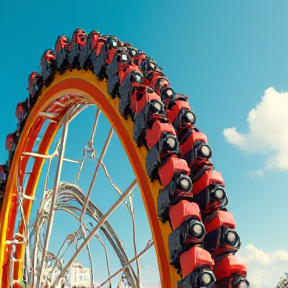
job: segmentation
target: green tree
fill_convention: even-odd
[[[286,277],[285,278],[281,278],[281,279],[277,286],[275,287],[278,288],[288,288],[288,273],[285,273]]]

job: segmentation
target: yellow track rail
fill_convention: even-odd
[[[153,236],[155,248],[157,255],[161,283],[163,288],[172,288],[176,287],[176,283],[180,278],[176,271],[169,263],[169,258],[168,239],[171,229],[168,223],[164,224],[158,220],[157,211],[157,198],[161,187],[158,181],[152,183],[148,177],[145,168],[145,160],[148,150],[143,147],[138,148],[132,138],[133,124],[132,120],[125,120],[118,112],[118,108],[119,98],[113,99],[107,93],[107,84],[105,81],[99,82],[91,71],[74,70],[68,71],[62,75],[56,74],[52,83],[47,87],[43,86],[41,94],[27,120],[18,143],[7,180],[5,197],[1,211],[0,218],[0,287],[9,287],[9,276],[10,272],[9,259],[10,246],[6,242],[13,233],[14,224],[17,204],[17,189],[16,184],[17,174],[19,170],[22,153],[29,142],[28,134],[30,129],[34,125],[39,113],[45,109],[48,105],[63,95],[70,93],[78,93],[82,95],[90,102],[96,104],[107,118],[117,133],[129,159],[139,184],[144,204]],[[36,158],[33,167],[27,194],[30,196],[34,196],[38,180],[40,176],[44,160],[40,158]],[[44,154],[48,151],[54,137],[61,125],[52,123],[46,133],[46,138],[39,148],[39,153]],[[23,203],[25,217],[27,221],[30,215],[32,200],[27,200]],[[14,280],[20,280],[22,276],[22,265],[16,264],[14,267]],[[23,259],[24,251],[24,245],[17,245],[17,257]]]

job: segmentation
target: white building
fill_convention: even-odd
[[[84,267],[83,265],[78,262],[73,262],[73,263],[69,269],[69,271],[67,277],[66,287],[69,288],[91,288],[91,269],[89,268]]]
[[[67,288],[92,288],[91,281],[91,269],[85,267],[81,264],[78,262],[73,262],[71,266],[68,270],[68,272],[66,282],[64,287]],[[54,267],[49,261],[45,261],[44,266],[44,273],[41,278],[41,288],[43,288],[50,287],[48,283],[46,281],[47,277],[51,279],[56,279],[59,274],[62,268],[62,265],[61,265]]]

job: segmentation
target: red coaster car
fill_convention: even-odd
[[[191,109],[188,101],[177,100],[173,103],[175,104],[169,107],[171,108],[166,110],[166,116],[173,125],[176,131],[179,132],[184,129],[191,128],[193,128],[196,121],[196,117],[194,113],[193,113]]]
[[[156,73],[161,74],[163,77],[164,73],[162,72],[162,68],[152,59],[147,57],[146,59],[143,59],[140,65],[140,67],[145,78],[145,79],[149,80],[152,75]]]
[[[163,87],[160,92],[162,102],[165,104],[166,109],[171,109],[174,104],[175,106],[176,101],[179,100],[188,102],[189,100],[187,95],[177,93],[170,87]]]
[[[111,98],[115,98],[119,92],[120,81],[120,77],[122,76],[120,71],[122,71],[126,70],[131,64],[132,66],[132,61],[129,55],[129,52],[126,47],[119,47],[115,53],[111,62],[106,68],[107,80],[108,80],[107,93],[113,97]]]
[[[194,196],[193,201],[197,203],[203,213],[209,213],[227,205],[228,201],[227,196],[225,190],[225,186],[223,178],[221,174],[217,171],[210,169],[203,173],[203,174],[197,181],[193,182],[193,189],[192,191]]]
[[[143,75],[140,69],[137,65],[133,64],[132,64],[128,66],[124,65],[120,67],[119,68],[118,77],[119,75],[119,85],[120,83],[119,91],[120,97],[119,106],[120,115],[126,118],[131,112],[130,108],[131,98],[132,92],[134,87],[138,86],[143,83]]]
[[[214,262],[211,257],[210,253],[201,247],[195,245],[188,250],[182,253],[179,258],[180,258],[181,274],[184,279],[177,285],[178,287],[201,288],[210,287],[214,287],[216,278],[213,272]],[[218,287],[224,288],[225,286]]]
[[[160,98],[150,87],[146,86],[139,85],[138,87],[134,87],[131,98],[131,103],[130,107],[133,114],[135,118],[135,122],[133,128],[133,137],[138,146],[146,145],[146,130],[151,128],[155,119],[159,118],[163,118],[165,115],[165,111],[164,104],[162,103]]]
[[[160,91],[165,87],[169,87],[170,85],[170,83],[167,77],[165,77],[157,73],[153,73],[152,78],[151,76],[151,81],[149,82],[149,86],[152,87],[157,94],[160,95]]]
[[[27,116],[29,112],[28,104],[28,100],[27,98],[25,102],[21,102],[17,104],[16,108],[15,115],[18,121],[17,126],[17,135],[18,137],[21,133],[25,123],[26,119]]]
[[[158,95],[162,94],[159,92],[165,87],[171,86],[170,85],[169,80],[165,76],[160,66],[156,64],[156,62],[150,58],[145,58],[142,62],[140,66],[144,76],[145,76],[144,83],[144,84],[150,86]]]
[[[208,222],[205,223],[206,233],[204,244],[205,249],[210,252],[213,256],[225,254],[228,252],[234,253],[238,251],[241,245],[240,238],[238,234],[235,230],[236,224],[233,215],[227,211],[223,211],[219,210],[214,218]]]
[[[191,128],[186,135],[181,138],[180,149],[182,158],[186,160],[191,171],[191,177],[195,176],[203,167],[208,165],[212,166],[211,158],[212,156],[212,151],[208,143],[206,135],[202,133],[197,129]]]
[[[132,55],[130,55],[134,64],[140,66],[142,62],[143,61],[148,58],[145,52],[141,50],[137,50],[137,51],[136,55],[133,55],[134,54],[133,52],[131,53]]]
[[[124,47],[127,48],[129,55],[133,63],[139,66],[139,57],[140,55],[138,54],[139,50],[129,43],[124,43]]]
[[[60,73],[61,74],[65,72],[69,65],[68,58],[68,56],[71,50],[71,46],[70,41],[67,37],[66,35],[62,35],[58,37],[56,42],[55,44],[56,64],[58,69]]]
[[[245,279],[247,274],[247,267],[245,263],[235,255],[231,254],[225,254],[217,258],[217,261],[215,266],[214,271],[217,281],[214,287],[217,288],[227,287],[238,288],[247,288],[251,287],[247,279]]]
[[[10,167],[18,141],[18,139],[17,132],[13,132],[15,133],[8,134],[6,138],[6,149],[9,153],[8,166]]]
[[[14,152],[16,148],[18,137],[16,136],[16,132],[10,134],[8,134],[6,138],[6,150],[10,152]]]
[[[99,39],[101,35],[102,34],[98,31],[94,31],[96,30],[92,31],[91,31],[87,37],[87,39],[84,48],[83,47],[80,51],[80,54],[78,60],[81,68],[85,69],[85,70],[89,69],[93,71],[94,69],[91,58],[96,53],[94,52],[98,44]]]
[[[40,75],[36,72],[32,72],[29,76],[28,81],[28,85],[27,89],[29,92],[29,104],[30,108],[34,107],[34,105],[36,102],[39,95],[41,89],[43,85],[43,80],[41,75]]]
[[[182,200],[178,204],[171,206],[169,211],[170,221],[173,228],[173,232],[169,236],[169,246],[171,263],[176,269],[180,270],[180,260],[179,256],[185,251],[196,244],[202,244],[205,234],[205,228],[202,221],[199,208],[197,204]]]
[[[5,181],[6,183],[7,172],[7,168],[8,168],[6,164],[2,164],[4,165],[0,165],[0,185],[4,185]]]
[[[146,162],[145,164],[147,173],[149,177],[152,181],[157,178],[158,171],[157,173],[158,168],[163,160],[170,155],[174,155],[178,156],[180,153],[178,140],[173,126],[164,118],[157,118],[153,123],[152,128],[147,130],[146,141],[148,148],[150,149],[146,157]]]
[[[192,186],[192,182],[189,176],[180,172],[181,173],[176,173],[169,184],[165,186],[161,191],[160,189],[159,195],[157,201],[157,211],[159,219],[164,223],[169,220],[169,209],[172,205],[176,205],[180,201],[185,200],[189,201],[193,201]]]
[[[93,51],[91,52],[90,57],[93,67],[94,75],[95,73],[95,71],[94,70],[96,66],[96,62],[100,53],[102,46],[105,45],[106,41],[109,36],[110,35],[99,35],[99,38],[97,40],[97,44]]]
[[[101,81],[105,78],[106,74],[105,67],[111,63],[116,52],[120,45],[120,42],[117,37],[113,36],[110,35],[107,39],[105,43],[101,46],[99,54],[97,54],[97,58],[95,62],[94,63],[94,74],[96,75],[97,79]]]
[[[28,111],[27,102],[19,102],[16,107],[15,116],[17,118],[18,122],[22,122],[27,116]]]
[[[73,35],[71,41],[71,48],[70,52],[68,56],[68,61],[72,69],[74,68],[81,69],[80,64],[78,60],[81,50],[83,50],[85,46],[87,38],[87,34],[86,33],[83,29],[79,28],[77,28],[73,33]]]
[[[161,166],[158,170],[158,174],[160,179],[160,183],[165,187],[173,180],[175,181],[177,177],[178,174],[181,174],[189,176],[190,172],[190,170],[185,160],[181,159],[174,155],[170,156],[171,157],[166,158],[164,162],[160,164],[162,165]]]
[[[43,81],[43,85],[44,83],[47,87],[49,85],[53,78],[54,74],[54,69],[56,62],[56,56],[53,50],[49,49],[43,53],[43,54],[41,58],[41,74]]]

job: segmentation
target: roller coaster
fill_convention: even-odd
[[[65,34],[58,37],[54,49],[46,50],[41,59],[41,72],[32,72],[28,79],[28,98],[17,104],[15,115],[18,122],[16,131],[6,137],[6,147],[9,156],[7,162],[0,166],[0,236],[0,287],[64,287],[68,269],[81,251],[86,247],[90,258],[89,242],[99,229],[116,252],[121,264],[122,282],[124,278],[127,287],[140,288],[139,273],[130,265],[154,244],[162,288],[186,287],[193,288],[249,288],[246,265],[235,255],[241,244],[233,215],[227,210],[228,198],[225,191],[225,184],[221,173],[215,170],[212,161],[212,151],[206,136],[195,126],[196,116],[189,104],[188,96],[179,93],[172,88],[161,67],[144,52],[112,35],[102,35],[98,30],[87,33],[78,27],[70,40]],[[102,161],[113,131],[118,135],[136,178],[124,192],[118,191],[110,178],[110,182],[119,193],[119,198],[105,214],[90,199],[95,178]],[[137,183],[139,187],[153,238],[142,251],[129,260],[124,247],[107,219],[121,203],[126,201]],[[83,156],[75,183],[60,182],[64,161],[76,162],[64,156],[69,123],[87,107],[93,105],[97,108],[91,139],[84,148]],[[67,241],[80,237],[83,241],[71,258],[65,265],[58,254],[53,256],[48,250],[54,216],[59,209],[73,216],[81,224],[75,233],[67,236]],[[104,114],[112,127],[109,133],[102,152],[98,159],[92,182],[86,195],[77,182],[86,157],[95,158],[94,137],[100,112]],[[35,221],[30,226],[38,183],[46,160],[50,165],[53,158],[57,158],[56,175],[52,186],[49,190],[44,180],[43,198],[35,212]],[[54,151],[49,155],[53,140],[59,131],[63,131]],[[89,228],[82,220],[86,214],[98,224]],[[46,276],[44,267],[49,261],[52,272]],[[44,129],[40,143],[35,150],[40,133]],[[130,209],[132,218],[134,209]]]

